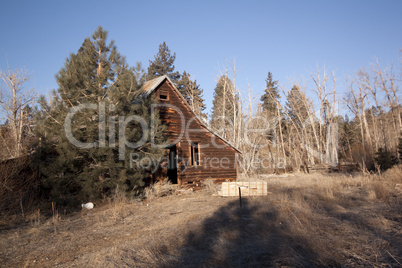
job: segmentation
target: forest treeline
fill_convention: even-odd
[[[339,168],[346,164],[360,170],[384,170],[399,162],[402,154],[401,121],[401,107],[399,103],[399,91],[401,76],[390,66],[383,68],[378,61],[346,78],[341,85],[334,73],[321,69],[304,81],[294,81],[289,88],[280,87],[281,81],[276,81],[273,74],[267,69],[266,86],[262,95],[257,97],[250,87],[245,95],[236,85],[236,65],[228,66],[218,77],[216,86],[213,90],[213,106],[211,112],[207,114],[202,88],[187,71],[178,72],[174,65],[176,54],[172,53],[165,42],[160,45],[157,53],[145,70],[139,61],[131,68],[119,52],[114,41],[109,41],[107,31],[99,27],[91,37],[86,38],[77,52],[70,54],[56,76],[58,87],[48,96],[37,96],[35,90],[27,88],[30,76],[22,70],[8,70],[0,73],[3,82],[0,98],[1,113],[4,117],[0,130],[0,169],[2,187],[1,200],[8,200],[7,192],[20,193],[14,205],[22,210],[24,201],[34,199],[32,195],[63,202],[80,202],[106,198],[119,189],[132,196],[138,194],[155,161],[145,167],[128,168],[129,153],[135,152],[138,160],[149,158],[156,159],[164,154],[163,149],[152,147],[150,138],[135,148],[122,152],[120,145],[132,144],[141,139],[140,122],[123,120],[138,115],[147,123],[156,122],[152,137],[159,144],[167,143],[163,133],[164,128],[157,115],[149,113],[149,107],[155,100],[150,99],[138,101],[139,90],[144,82],[161,75],[167,75],[177,88],[196,115],[217,133],[242,151],[239,161],[240,173],[247,175],[306,170],[319,166]],[[67,127],[65,121],[74,109],[74,118]],[[65,130],[69,126],[70,136]],[[123,125],[124,133],[120,131]]]
[[[266,80],[266,88],[261,96],[256,96],[249,88],[246,96],[242,96],[235,84],[236,78],[235,66],[228,68],[220,78],[215,89],[210,126],[243,151],[241,166],[245,174],[284,172],[291,170],[308,172],[310,168],[354,169],[361,171],[383,171],[400,162],[402,153],[402,137],[401,106],[399,102],[399,90],[401,78],[390,65],[383,70],[378,60],[365,69],[361,69],[354,74],[345,78],[345,82],[341,84],[333,72],[329,72],[323,69],[311,74],[307,80],[291,82],[291,88],[282,88],[269,71]],[[230,79],[228,73],[232,75]]]

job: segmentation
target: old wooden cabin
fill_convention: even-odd
[[[163,180],[167,178],[174,184],[178,184],[182,186],[199,186],[202,181],[206,179],[211,179],[216,183],[226,181],[235,181],[237,177],[237,158],[240,151],[227,141],[213,131],[199,118],[195,114],[175,86],[167,76],[160,76],[145,83],[141,90],[148,97],[155,96],[158,101],[157,108],[159,112],[162,123],[168,127],[165,132],[171,144],[166,148],[166,155],[160,164],[158,169],[152,176],[152,181]]]

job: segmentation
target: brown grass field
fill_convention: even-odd
[[[53,215],[46,217],[38,212],[26,218],[25,223],[16,225],[2,223],[0,231],[0,266],[7,267],[402,267],[402,167],[395,167],[382,175],[305,174],[264,178],[268,181],[269,193],[267,197],[243,197],[243,205],[240,209],[238,197],[218,197],[213,186],[198,192],[177,191],[170,195],[160,196],[171,186],[165,185],[148,192],[147,201],[129,201],[119,196],[107,204],[96,206],[93,210],[77,212],[65,215],[55,207]]]

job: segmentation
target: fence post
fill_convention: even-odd
[[[242,203],[241,194],[241,187],[239,187],[239,197],[240,207],[242,207]]]

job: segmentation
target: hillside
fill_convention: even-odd
[[[187,192],[150,199],[144,202],[115,201],[91,210],[66,215],[56,210],[54,216],[46,219],[33,215],[25,225],[2,228],[0,232],[0,262],[7,267],[229,267],[342,266],[399,266],[402,262],[402,194],[397,185],[402,183],[402,168],[395,167],[382,176],[374,175],[293,175],[267,178],[270,193],[266,197],[244,198],[241,209],[237,198],[223,198],[212,194],[211,189],[197,192]]]

